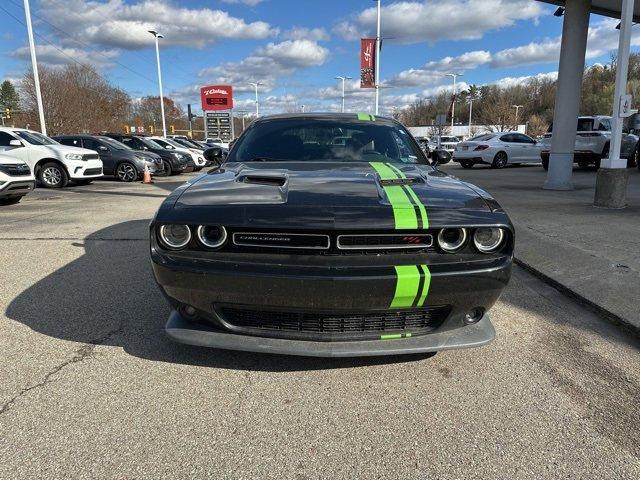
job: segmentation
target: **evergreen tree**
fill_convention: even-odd
[[[20,99],[15,87],[9,80],[5,80],[0,86],[0,106],[3,112],[7,108],[14,110],[18,110],[19,106]]]

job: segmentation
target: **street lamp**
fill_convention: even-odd
[[[157,63],[158,77],[160,97],[161,114],[163,130],[163,136],[166,137],[167,136],[165,116],[163,91],[161,70],[159,50],[159,39],[165,37],[154,30],[147,31],[154,36],[155,40],[156,55]]]
[[[44,113],[42,97],[41,93],[39,76],[37,62],[35,47],[31,17],[29,4],[29,0],[24,0],[24,5],[27,27],[30,52],[31,57],[34,81],[40,124],[41,132],[43,135],[47,135]]]
[[[515,120],[516,130],[518,126],[518,117],[519,109],[524,107],[522,106],[524,105],[512,105],[512,108],[515,108]]]
[[[245,128],[245,120],[246,114],[249,112],[246,110],[238,110],[237,112],[242,115],[242,129],[244,132]]]
[[[346,80],[350,80],[353,78],[349,76],[336,76],[335,78],[342,81],[342,103],[341,112],[344,113],[345,111],[345,82]]]
[[[456,80],[458,76],[462,76],[465,74],[459,73],[448,73],[444,76],[449,76],[453,78],[453,98],[452,103],[451,126],[453,129],[454,123],[455,109],[456,87]]]
[[[263,85],[263,83],[258,81],[256,82],[248,82],[248,84],[254,86],[255,90],[255,96],[256,114],[256,118],[260,117],[259,116],[259,108],[258,87],[262,85]]]

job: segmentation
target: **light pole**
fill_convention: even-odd
[[[259,108],[258,87],[262,85],[263,85],[263,83],[258,81],[254,82],[248,82],[248,84],[254,86],[255,90],[255,96],[256,114],[256,118],[260,117],[259,116]]]
[[[378,115],[379,111],[379,92],[380,84],[379,80],[380,62],[381,40],[381,0],[377,0],[377,26],[376,49],[375,74],[375,115]]]
[[[469,115],[468,128],[468,132],[469,138],[471,138],[472,132],[471,133],[472,125],[472,116],[473,100],[473,96],[469,94],[468,100],[469,98]]]
[[[242,129],[244,132],[245,128],[245,117],[248,112],[247,110],[238,110],[238,113],[242,115]]]
[[[465,74],[459,73],[449,73],[445,74],[445,76],[449,76],[453,78],[453,89],[452,106],[451,111],[452,109],[451,122],[451,126],[453,129],[454,123],[455,109],[456,87],[456,80],[458,76],[462,76]]]
[[[515,108],[515,122],[516,130],[518,127],[518,119],[519,109],[524,107],[522,106],[524,105],[512,105],[513,108]]]
[[[161,70],[159,50],[159,39],[164,37],[156,31],[152,30],[147,31],[152,34],[155,38],[155,42],[157,65],[158,76],[160,99],[161,113],[163,132],[163,136],[166,137],[167,136],[165,116],[163,91]]]
[[[38,108],[41,131],[43,135],[47,135],[40,85],[36,54],[30,10],[29,0],[24,0],[24,6],[26,19],[30,53],[32,65],[37,104]]]
[[[335,78],[342,81],[342,103],[341,112],[344,113],[345,111],[345,82],[346,80],[350,80],[353,78],[349,76],[336,76]]]

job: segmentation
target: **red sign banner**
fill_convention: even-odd
[[[214,85],[210,86],[201,87],[201,102],[203,111],[228,110],[233,108],[233,101],[232,86],[228,85]]]
[[[361,88],[375,88],[376,86],[375,72],[376,58],[376,38],[362,38],[361,43]]]

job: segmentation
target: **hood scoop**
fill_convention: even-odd
[[[282,175],[256,174],[246,174],[244,175],[240,175],[237,179],[238,182],[241,182],[246,184],[261,185],[279,187],[283,187],[287,181],[287,177]]]
[[[385,179],[380,179],[379,181],[380,185],[384,187],[389,186],[395,186],[412,185],[424,183],[424,180],[420,177],[406,177],[408,178]]]

